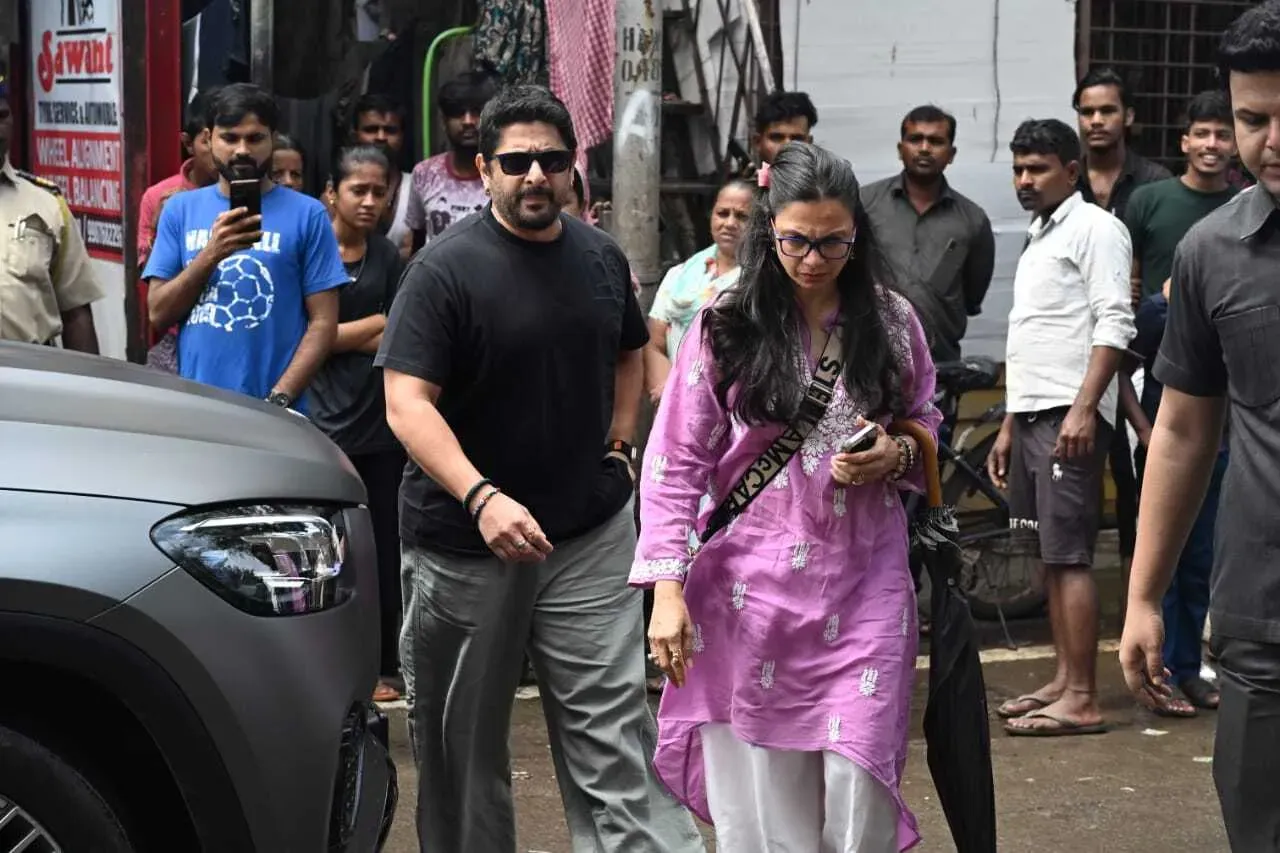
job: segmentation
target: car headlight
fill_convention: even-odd
[[[339,605],[350,597],[354,583],[344,572],[346,537],[342,511],[331,506],[263,505],[241,505],[182,513],[158,523],[151,532],[152,540],[159,549],[208,588],[239,609],[255,615],[279,616],[319,612]]]

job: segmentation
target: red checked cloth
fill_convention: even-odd
[[[585,165],[586,150],[610,138],[613,131],[614,73],[616,51],[615,30],[615,0],[546,0],[548,62],[551,89],[566,105],[572,118],[578,142],[579,158]]]

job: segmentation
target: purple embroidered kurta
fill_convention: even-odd
[[[703,314],[698,315],[681,346],[663,395],[645,454],[641,486],[641,534],[630,583],[645,587],[663,579],[682,580],[692,623],[695,660],[685,687],[663,691],[655,769],[674,795],[709,823],[699,727],[708,722],[728,723],[740,739],[765,748],[836,752],[864,768],[889,789],[900,806],[899,847],[905,850],[919,841],[915,820],[900,796],[899,785],[905,763],[917,636],[915,592],[908,565],[908,530],[899,490],[922,488],[920,472],[900,482],[841,487],[832,480],[829,461],[865,410],[840,381],[824,416],[789,463],[736,520],[690,557],[690,533],[703,528],[713,506],[703,495],[718,501],[784,428],[779,425],[746,428],[716,402],[711,354],[702,337]],[[890,293],[884,313],[895,357],[902,368],[902,395],[911,416],[936,434],[942,416],[932,405],[936,378],[922,329],[906,299]],[[797,382],[807,386],[815,365],[806,339],[804,375],[797,360]]]

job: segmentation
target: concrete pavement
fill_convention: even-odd
[[[1151,853],[1163,849],[1201,853],[1225,853],[1227,848],[1211,778],[1213,714],[1190,720],[1163,720],[1135,707],[1123,689],[1112,643],[1098,658],[1103,711],[1115,728],[1105,735],[1054,739],[1008,738],[993,719],[993,751],[1001,850],[1013,853]],[[570,853],[539,702],[530,698],[516,701],[512,746],[520,852]],[[985,673],[992,705],[1040,686],[1051,674],[1053,662],[1041,647],[1010,653],[999,649],[988,653]],[[925,840],[916,849],[925,853],[946,853],[954,849],[928,775],[922,737],[914,738],[903,792],[919,820]],[[401,804],[387,853],[416,852],[413,828],[414,779],[401,712],[393,712],[393,736],[401,783]],[[919,733],[925,672],[920,673],[913,730]]]
[[[1186,853],[1228,853],[1211,776],[1214,715],[1207,712],[1192,720],[1162,720],[1137,707],[1123,686],[1116,654],[1124,589],[1113,530],[1102,532],[1096,564],[1103,638],[1098,665],[1100,704],[1112,730],[1103,735],[1047,739],[1009,738],[992,715],[993,760],[1001,850],[1007,853],[1155,853],[1164,849]],[[539,701],[516,700],[512,742],[519,853],[570,853]],[[1047,621],[1037,619],[1009,623],[1016,649],[1008,649],[999,624],[978,624],[990,706],[1035,689],[1049,680],[1054,667]],[[955,850],[928,774],[922,735],[913,739],[903,790],[917,817],[925,840],[915,849],[921,853],[951,853]],[[401,803],[387,853],[416,853],[413,817],[416,784],[407,746],[403,711],[393,711],[393,747],[400,773]],[[914,706],[913,732],[920,733],[926,672],[920,667]],[[714,850],[713,834],[707,829],[708,850]]]

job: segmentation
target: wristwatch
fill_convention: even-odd
[[[609,442],[607,446],[606,456],[610,453],[618,453],[623,455],[630,463],[634,463],[637,457],[636,448],[632,445],[620,439],[616,439]]]
[[[287,394],[277,391],[272,391],[264,400],[269,403],[283,408],[289,408],[293,401]]]

